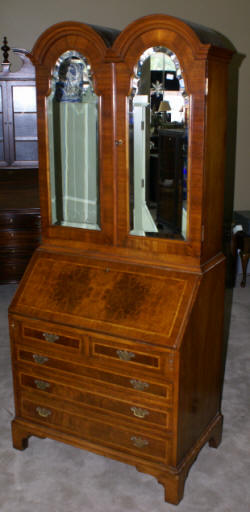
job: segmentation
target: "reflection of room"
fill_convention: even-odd
[[[131,180],[131,192],[133,215],[131,222],[131,234],[143,236],[186,238],[186,232],[187,176],[187,139],[188,99],[185,93],[183,80],[178,61],[173,53],[165,48],[151,48],[142,55],[138,64],[137,73],[134,82],[133,97],[130,115],[131,127],[132,132],[130,150],[133,154],[133,158],[130,158],[130,164],[133,168],[133,176]]]
[[[65,226],[82,227],[89,229],[99,230],[98,209],[97,205],[98,195],[97,176],[98,172],[98,136],[97,132],[98,120],[98,98],[93,90],[92,83],[91,71],[85,59],[76,52],[67,52],[60,57],[55,66],[52,84],[52,91],[47,100],[48,128],[50,139],[51,195],[52,223]],[[78,173],[81,168],[83,173]]]

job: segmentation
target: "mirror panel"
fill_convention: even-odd
[[[175,54],[165,47],[155,47],[147,49],[140,58],[135,69],[131,95],[128,99],[129,131],[130,200],[130,235],[145,236],[163,238],[171,238],[183,240],[187,238],[187,202],[188,146],[189,98],[185,91],[185,86],[178,60]]]
[[[58,60],[53,71],[51,86],[51,92],[47,100],[47,110],[50,168],[50,188],[52,225],[68,226],[96,230],[100,230],[99,205],[99,183],[98,118],[99,97],[94,93],[91,68],[86,58],[75,51],[67,51]]]

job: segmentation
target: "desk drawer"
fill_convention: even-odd
[[[45,351],[47,356],[58,357],[64,360],[71,359],[79,360],[84,359],[85,343],[85,338],[82,333],[82,332],[76,329],[68,329],[49,322],[26,320],[22,321],[9,315],[11,337],[13,341],[13,345],[18,352],[20,346],[26,347],[35,354],[44,353]]]
[[[4,282],[8,283],[9,282],[15,282],[21,279],[22,275],[23,275],[25,270],[28,263],[28,258],[26,261],[25,259],[19,260],[18,259],[10,260],[9,263],[3,262],[2,263],[0,258],[0,282],[4,283]]]
[[[22,324],[22,329],[21,334],[23,340],[31,341],[44,342],[52,346],[61,346],[79,350],[81,346],[81,336],[77,336],[66,334],[59,328],[52,325],[44,325],[44,328],[38,328],[32,325]]]
[[[19,230],[21,231],[15,230],[2,230],[0,233],[0,246],[13,246],[22,248],[25,247],[36,247],[40,241],[40,237],[38,232],[27,231]]]
[[[37,423],[56,428],[66,433],[73,434],[82,439],[120,452],[131,453],[143,459],[156,460],[163,462],[167,462],[169,458],[170,439],[166,441],[145,433],[136,427],[128,429],[127,426],[114,427],[113,425],[99,421],[94,421],[84,418],[77,414],[69,413],[49,405],[42,401],[35,401],[24,397],[22,401],[21,412],[24,418],[31,419]]]
[[[93,337],[89,337],[89,358],[92,364],[98,366],[115,366],[119,368],[132,368],[143,371],[149,371],[155,374],[173,374],[173,357],[171,352],[158,350],[151,346],[146,344],[136,343],[129,341],[129,340]]]
[[[40,228],[41,222],[40,215],[33,213],[20,213],[20,211],[9,211],[5,212],[0,212],[0,228],[5,228],[10,227],[14,229],[31,229],[35,230]]]
[[[22,389],[31,392],[35,390],[38,399],[47,395],[48,400],[52,399],[61,401],[64,400],[63,405],[63,409],[90,417],[97,414],[105,415],[109,417],[110,413],[116,415],[116,421],[123,421],[141,424],[141,426],[152,426],[159,427],[170,430],[172,429],[172,411],[161,405],[149,404],[145,404],[137,400],[129,401],[127,395],[125,399],[118,399],[112,396],[104,386],[101,393],[96,390],[91,389],[91,382],[79,389],[76,383],[72,386],[59,383],[54,380],[52,374],[49,378],[43,379],[38,376],[31,375],[21,372],[19,376],[19,382]]]
[[[152,376],[165,376],[172,381],[174,372],[174,351],[164,349],[137,341],[135,342],[121,338],[116,338],[112,336],[97,334],[94,336],[88,331],[72,328],[68,328],[47,322],[14,320],[14,329],[13,334],[17,345],[28,345],[36,353],[47,351],[48,355],[62,358],[60,354],[65,346],[68,355],[71,350],[70,360],[82,365],[86,365],[91,367],[111,369],[118,372],[125,373],[130,372],[131,380],[135,374],[134,381],[139,380],[143,382],[145,375]],[[65,353],[63,356],[65,363],[69,359]]]
[[[173,386],[171,382],[154,382],[147,375],[146,379],[136,375],[130,376],[127,371],[123,376],[122,372],[110,371],[103,369],[99,369],[82,364],[78,364],[72,361],[50,355],[45,351],[33,351],[29,350],[25,347],[18,347],[16,350],[16,361],[19,365],[32,366],[36,374],[39,368],[39,374],[45,376],[50,374],[51,369],[55,370],[62,378],[70,378],[71,374],[80,379],[90,379],[94,384],[99,386],[104,383],[109,386],[110,390],[114,389],[121,393],[125,390],[135,396],[142,397],[144,396],[149,398],[149,400],[158,398],[165,401],[170,405],[173,399]]]

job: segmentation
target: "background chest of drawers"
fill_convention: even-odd
[[[33,170],[4,170],[0,172],[0,284],[19,281],[23,274],[29,260],[34,250],[38,245],[40,241],[40,214],[38,194],[38,186],[37,169]]]

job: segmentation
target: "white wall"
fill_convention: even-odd
[[[250,209],[250,126],[248,122],[250,118],[250,67],[249,60],[250,40],[249,31],[250,9],[250,0],[244,0],[142,0],[39,0],[10,0],[0,7],[0,37],[7,36],[10,46],[31,49],[37,37],[49,26],[60,21],[78,21],[122,29],[130,22],[144,15],[156,13],[168,14],[208,26],[220,32],[230,40],[240,54],[247,55],[241,63],[239,74],[238,120],[234,203],[235,209]]]

